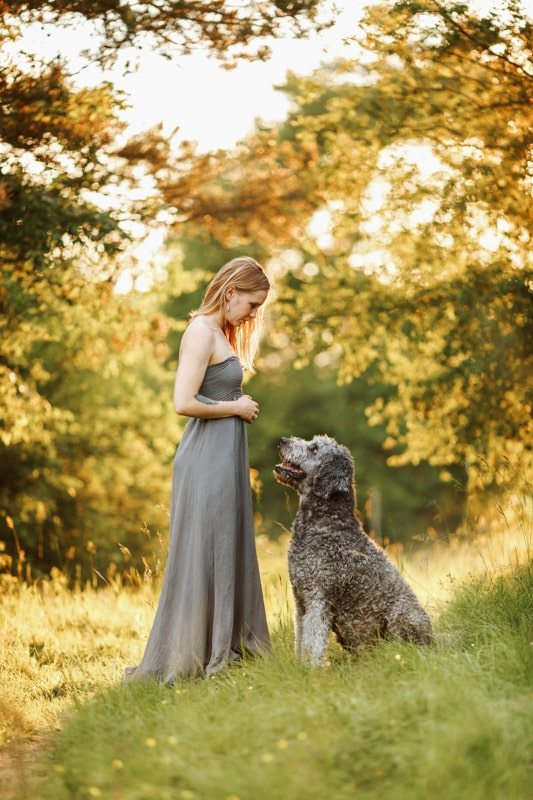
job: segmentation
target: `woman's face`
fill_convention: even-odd
[[[259,307],[265,302],[268,292],[265,290],[260,290],[253,292],[241,292],[232,288],[228,293],[227,298],[227,305],[229,305],[229,311],[226,311],[226,319],[231,325],[236,327],[248,320],[255,318]]]

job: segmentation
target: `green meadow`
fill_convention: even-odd
[[[58,573],[45,592],[14,582],[3,596],[2,636],[5,657],[1,671],[3,797],[56,799],[79,798],[258,800],[338,797],[377,798],[525,798],[531,794],[533,739],[533,571],[529,538],[523,532],[433,545],[416,553],[394,557],[429,609],[435,622],[436,640],[430,648],[383,642],[353,658],[331,641],[328,667],[316,670],[297,662],[292,649],[291,595],[287,584],[285,560],[286,539],[274,544],[260,538],[258,546],[274,646],[273,656],[230,666],[214,678],[182,681],[169,688],[150,679],[138,684],[121,684],[122,666],[136,662],[148,633],[157,596],[157,588],[147,585],[138,593],[115,585],[101,591],[67,592]]]

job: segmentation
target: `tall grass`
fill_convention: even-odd
[[[290,625],[282,625],[276,633],[273,659],[248,661],[211,680],[183,681],[171,689],[148,680],[145,684],[103,687],[91,700],[78,703],[47,757],[45,777],[27,793],[53,799],[91,797],[132,798],[187,798],[259,800],[337,797],[386,798],[529,798],[533,739],[531,689],[533,670],[533,572],[529,565],[490,579],[479,579],[461,589],[439,617],[437,643],[428,649],[384,642],[354,660],[332,645],[330,669],[312,671],[293,657]]]
[[[3,744],[16,753],[17,743],[43,737],[47,747],[34,763],[12,761],[4,796],[54,798],[203,798],[207,800],[340,797],[383,798],[524,798],[529,796],[532,738],[531,677],[533,673],[533,581],[529,531],[521,526],[488,536],[482,544],[458,536],[447,544],[430,539],[417,553],[391,552],[436,621],[437,642],[428,649],[383,642],[354,659],[331,642],[329,669],[309,670],[295,659],[292,648],[291,595],[286,576],[285,539],[274,545],[260,538],[258,547],[270,625],[274,632],[274,657],[235,664],[211,680],[181,681],[172,688],[150,682],[121,685],[122,667],[139,661],[154,613],[157,592],[147,584],[138,593],[112,588],[68,594],[59,575],[44,589],[11,584],[1,603],[0,732]]]

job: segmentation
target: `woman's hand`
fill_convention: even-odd
[[[252,399],[250,395],[244,395],[235,401],[235,414],[250,423],[256,419],[259,413],[259,406],[257,402]]]

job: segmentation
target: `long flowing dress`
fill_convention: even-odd
[[[245,651],[264,654],[270,651],[271,647],[265,612],[254,539],[246,422],[238,416],[216,419],[190,418],[173,461],[169,550],[158,606],[142,660],[137,667],[126,667],[123,678],[128,681],[150,675],[165,683],[173,683],[176,678],[201,674],[212,675]],[[196,398],[205,404],[242,397],[242,369],[238,356],[231,356],[225,360],[208,366]]]

